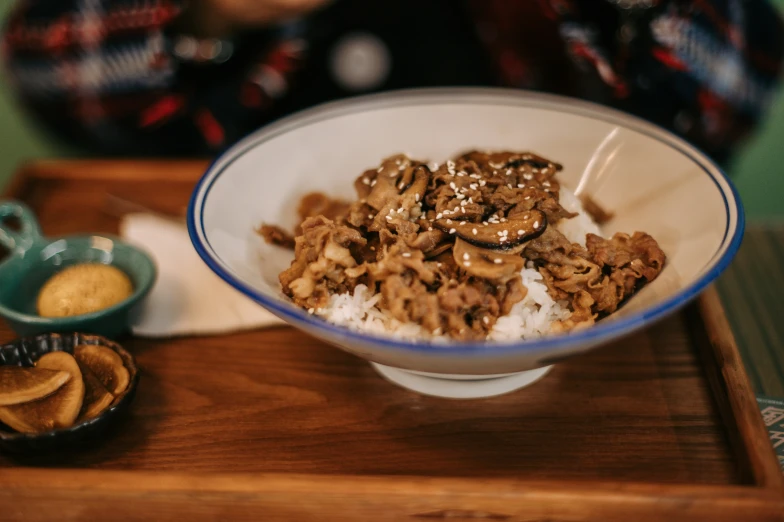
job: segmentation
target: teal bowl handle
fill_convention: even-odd
[[[0,244],[8,249],[15,254],[23,254],[28,250],[42,237],[38,222],[33,212],[23,203],[16,201],[7,200],[5,201],[0,201]],[[18,219],[22,229],[18,232],[11,230],[4,222],[5,218],[14,217]]]

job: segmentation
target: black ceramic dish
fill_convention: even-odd
[[[132,355],[116,343],[100,336],[76,333],[68,334],[57,334],[53,333],[24,338],[0,346],[0,365],[32,366],[44,354],[55,351],[63,351],[73,354],[74,348],[79,345],[99,345],[107,347],[119,354],[130,375],[129,385],[120,395],[116,397],[110,406],[95,418],[76,424],[70,427],[37,434],[18,433],[0,423],[0,447],[3,451],[20,454],[38,453],[84,445],[87,441],[94,443],[121,416],[127,411],[134,397],[139,378],[138,368]]]

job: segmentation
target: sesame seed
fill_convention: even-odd
[[[500,222],[506,222],[507,220],[507,219],[502,217],[500,220]]]
[[[388,215],[387,214],[386,219],[387,221],[391,221],[392,219],[392,217]]]
[[[415,195],[415,201],[418,202],[419,202],[420,198],[420,196],[417,192]]]
[[[519,184],[518,183],[517,188],[524,188],[524,185],[523,184]]]
[[[471,263],[468,261],[464,261],[464,266],[469,267],[471,266]]]
[[[456,198],[459,200],[463,200],[465,197],[465,195],[458,193],[457,195],[456,193]]]
[[[456,190],[456,186],[454,182],[450,182],[450,188],[452,188],[452,190]]]
[[[402,257],[406,258],[410,258],[411,256],[411,254],[407,252],[403,253],[402,252]]]
[[[496,233],[498,234],[497,235],[502,237],[503,235],[504,234],[500,231]]]
[[[478,232],[476,228],[473,228],[472,230],[472,234],[475,235],[477,235]]]
[[[529,181],[533,179],[533,175],[529,173],[527,173],[523,175],[524,179]]]
[[[539,226],[539,221],[535,221],[533,225],[534,228],[538,228]]]
[[[462,206],[465,206],[468,202],[464,200],[460,202],[461,207]]]
[[[524,230],[521,229],[517,231],[518,236],[522,236],[524,234]]]
[[[506,171],[506,175],[510,175],[512,174],[512,170],[511,169],[507,169]]]
[[[313,308],[309,308],[308,311],[309,314],[313,314],[315,311],[315,309]]]
[[[489,318],[486,316],[484,316],[482,320],[485,325],[489,324]]]
[[[370,184],[371,187],[375,186],[377,181],[375,180],[373,180]]]
[[[362,181],[365,185],[369,185],[370,183],[370,179],[366,177],[365,176],[362,180]]]
[[[480,180],[479,185],[483,187],[486,185],[486,181],[484,180]]]
[[[375,217],[371,214],[368,214],[368,219],[372,219]]]
[[[455,228],[451,228],[449,231],[449,234],[453,234],[457,231],[456,230]]]
[[[498,258],[495,258],[494,261],[495,264],[500,264],[502,263],[502,259]]]
[[[463,255],[463,259],[465,260],[469,260],[470,258],[470,257],[468,253],[464,253]]]
[[[467,223],[464,221],[463,221],[459,222],[460,227],[461,226],[463,226]]]
[[[461,211],[464,215],[465,213],[465,208],[463,207],[461,207]]]
[[[473,204],[473,200],[470,196],[468,199],[469,200],[467,200],[469,204]]]
[[[442,268],[442,264],[441,262],[437,262],[436,265],[436,266],[440,268],[441,266]]]
[[[447,219],[446,222],[446,223],[451,225],[452,224],[452,220],[451,219]]]
[[[470,184],[469,186],[472,190],[476,190],[478,188],[478,184],[474,183]]]
[[[436,217],[436,219],[440,219],[444,216],[443,215],[442,213],[438,213]]]
[[[399,189],[403,189],[405,187],[405,183],[403,182],[401,182],[398,186]]]
[[[514,188],[512,184],[508,184],[507,187],[510,189]]]
[[[372,246],[370,248],[371,251],[375,251],[376,249],[376,247]]]
[[[432,225],[431,227],[430,225],[427,230],[430,231],[434,230],[433,229]]]
[[[530,196],[526,196],[525,195],[524,200],[528,200],[532,197]]]

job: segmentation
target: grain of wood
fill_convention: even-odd
[[[784,520],[784,497],[764,448],[767,438],[749,405],[753,402],[732,338],[707,333],[696,308],[691,308],[692,321],[679,314],[623,341],[558,364],[546,378],[527,389],[503,397],[465,402],[422,397],[391,385],[374,373],[367,363],[287,327],[212,338],[191,338],[162,341],[127,339],[123,343],[136,354],[142,374],[132,414],[116,433],[95,448],[51,457],[0,458],[0,494],[4,520],[182,520],[417,520],[600,521],[708,520],[712,522]],[[181,211],[202,166],[192,163],[72,162],[31,165],[15,189],[36,211],[48,236],[89,231],[116,233],[118,222],[103,209],[107,192],[172,215]],[[713,333],[727,327],[713,294],[708,294],[707,319]],[[0,343],[14,336],[5,326],[0,326]]]

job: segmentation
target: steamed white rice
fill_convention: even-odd
[[[384,335],[402,339],[421,340],[426,339],[432,342],[447,342],[449,338],[437,332],[433,334],[416,323],[403,323],[389,316],[376,306],[381,298],[380,294],[371,295],[366,285],[358,285],[352,294],[346,293],[331,296],[328,305],[313,312],[330,322],[369,334]],[[528,290],[526,297],[514,306],[509,314],[499,318],[488,336],[489,340],[503,341],[533,339],[549,333],[554,322],[568,319],[571,313],[566,302],[556,302],[549,295],[541,274],[529,265],[521,271],[522,281]],[[586,233],[601,235],[599,227],[584,210],[580,201],[573,193],[562,187],[560,193],[560,202],[565,209],[579,214],[575,218],[559,223],[558,228],[570,241],[584,245]]]

